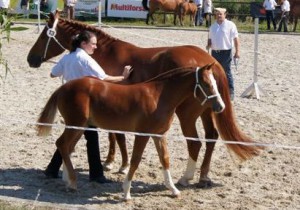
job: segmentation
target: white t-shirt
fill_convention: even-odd
[[[263,4],[263,7],[267,10],[274,10],[275,8],[276,5],[277,7],[277,2],[276,4],[275,0],[265,0]]]
[[[233,39],[238,37],[238,33],[236,25],[233,22],[226,19],[220,25],[216,22],[210,27],[209,32],[209,39],[211,39],[211,46],[212,50],[228,50],[233,48],[234,46]]]
[[[289,12],[290,10],[290,5],[289,1],[286,0],[282,2],[284,3],[281,5],[281,10],[284,12]]]
[[[96,77],[102,80],[106,78],[107,76],[105,72],[104,71],[95,60],[82,49],[81,48],[77,48],[75,52],[71,52],[70,54],[64,55],[60,61],[53,67],[51,73],[55,76],[62,76],[64,81],[67,82],[71,80],[78,79],[83,77],[88,76]]]
[[[210,0],[204,0],[203,5],[204,9],[204,13],[212,13],[212,1]]]

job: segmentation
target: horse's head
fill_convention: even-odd
[[[222,99],[218,90],[217,83],[215,79],[213,74],[212,67],[215,64],[213,63],[200,68],[196,68],[196,84],[194,90],[194,97],[200,101],[202,106],[203,106],[207,103],[211,104],[211,106],[214,112],[218,113],[222,112],[225,108],[225,105]]]
[[[55,13],[51,13],[45,27],[35,43],[29,52],[27,59],[28,62],[30,67],[37,68],[41,66],[42,62],[46,61],[60,54],[65,51],[66,48],[68,48],[68,44],[64,41],[66,38],[67,34],[60,32],[57,31],[60,30],[59,23],[59,11],[55,11]]]

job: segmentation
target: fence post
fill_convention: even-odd
[[[258,32],[259,22],[259,18],[256,17],[255,20],[255,37],[254,54],[254,71],[253,80],[254,80],[252,84],[242,93],[241,97],[249,97],[255,95],[257,99],[260,99],[260,92],[264,93],[264,92],[260,87],[258,84],[257,68],[258,60]]]

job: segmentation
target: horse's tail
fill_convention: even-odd
[[[253,140],[248,136],[241,131],[235,119],[235,118],[230,98],[228,86],[223,84],[228,84],[226,76],[224,72],[221,72],[221,74],[224,74],[219,77],[219,83],[218,88],[226,106],[223,112],[214,115],[214,117],[218,132],[223,140],[233,141],[237,143],[230,143],[226,144],[228,148],[232,151],[242,160],[246,160],[258,155],[260,151],[264,147],[257,146]]]
[[[142,5],[145,10],[149,11],[148,2],[148,0],[142,0]]]
[[[59,91],[59,89],[52,94],[41,113],[37,122],[38,123],[37,128],[38,136],[45,136],[49,134],[52,128],[52,125],[42,125],[45,124],[52,124],[54,121],[55,116],[57,112],[57,102]]]

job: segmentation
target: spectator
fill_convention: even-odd
[[[195,26],[201,26],[203,24],[202,11],[202,4],[203,0],[195,0],[195,4],[197,5],[197,12],[195,18]]]
[[[29,17],[29,0],[21,0],[20,6],[23,12],[23,17],[28,19]]]
[[[53,77],[63,76],[63,78],[66,82],[86,76],[90,76],[97,77],[102,80],[112,82],[117,82],[121,81],[125,79],[129,76],[130,72],[130,66],[126,66],[124,69],[123,76],[111,76],[107,75],[104,71],[98,64],[90,55],[94,53],[94,51],[97,47],[97,39],[95,34],[88,31],[84,31],[77,35],[72,42],[72,47],[71,52],[63,57],[53,68],[50,76]],[[107,183],[112,181],[106,179],[103,172],[103,168],[101,163],[99,147],[98,136],[97,131],[85,130],[84,135],[87,141],[87,151],[89,166],[89,180],[100,183]],[[59,169],[62,163],[62,158],[58,150],[56,150],[49,164],[44,172],[47,177],[52,178],[58,178]],[[93,128],[93,126],[88,126]]]
[[[203,15],[206,21],[206,27],[210,27],[211,23],[212,9],[213,5],[212,4],[212,0],[204,0],[203,5],[204,15]]]
[[[272,21],[275,32],[276,30],[276,25],[274,17],[275,6],[276,8],[277,4],[275,1],[276,0],[264,0],[263,7],[265,8],[266,12],[267,25],[267,29],[270,30],[270,22]]]
[[[281,6],[281,12],[282,10],[281,19],[279,23],[278,32],[281,32],[282,28],[282,24],[284,27],[284,32],[288,32],[287,28],[289,16],[290,8],[290,4],[288,0],[283,0],[283,2]]]
[[[64,0],[64,9],[67,16],[67,19],[75,19],[75,5],[77,1],[78,0]]]
[[[230,93],[231,101],[235,100],[234,99],[234,82],[231,70],[232,52],[233,45],[235,48],[234,58],[236,59],[240,57],[239,53],[240,45],[237,28],[233,22],[226,19],[226,8],[215,8],[216,22],[210,27],[208,41],[207,45],[207,49],[212,48],[212,56],[221,64],[225,71],[228,81]]]

